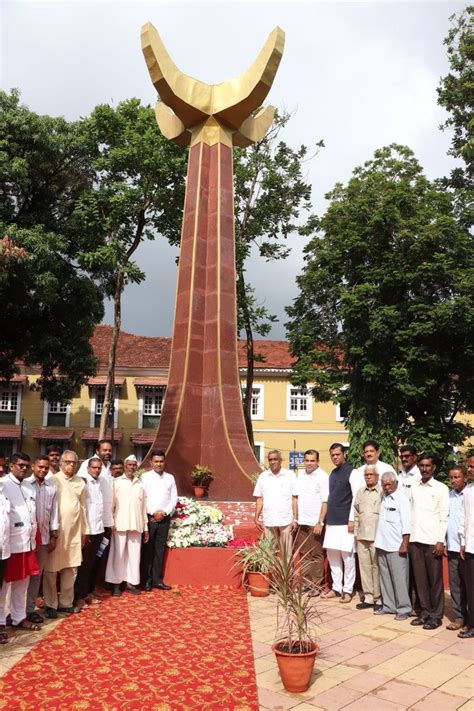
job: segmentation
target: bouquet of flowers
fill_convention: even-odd
[[[167,543],[169,548],[184,548],[192,546],[208,547],[213,546],[221,547],[227,545],[232,537],[230,530],[222,524],[223,513],[215,507],[208,505],[203,505],[190,498],[184,497],[179,497],[174,516],[171,522]]]

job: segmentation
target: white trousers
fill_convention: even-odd
[[[332,549],[327,549],[327,556],[330,565],[332,580],[332,588],[335,592],[352,594],[355,581],[356,573],[355,555],[353,551],[349,552]]]
[[[140,581],[140,563],[142,534],[134,531],[121,532],[113,530],[105,576],[106,582],[118,585],[124,581],[134,585],[138,585]]]
[[[8,605],[7,600],[8,592],[10,592],[10,596],[9,611],[14,625],[18,624],[24,620],[26,616],[26,599],[30,576],[28,576],[21,580],[8,583],[4,582],[0,591],[0,625],[5,625],[8,612]]]

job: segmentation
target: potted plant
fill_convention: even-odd
[[[195,498],[202,498],[206,493],[210,483],[213,479],[211,469],[207,466],[198,464],[193,467],[191,475],[194,491]]]
[[[320,620],[316,600],[317,587],[308,577],[309,568],[311,564],[306,555],[301,555],[301,547],[293,543],[281,546],[277,554],[268,555],[270,587],[277,599],[277,618],[276,641],[272,648],[276,656],[279,672],[286,691],[300,693],[307,690],[309,686],[317,652],[319,651],[316,641],[316,622]]]
[[[272,534],[266,532],[256,541],[250,545],[246,545],[236,552],[236,565],[242,566],[242,579],[246,580],[251,596],[261,597],[269,595],[269,573],[272,563],[273,558],[276,553],[276,543]]]

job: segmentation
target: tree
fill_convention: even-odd
[[[83,235],[86,247],[79,257],[81,265],[100,282],[106,296],[114,300],[114,324],[109,354],[107,380],[100,426],[99,438],[105,437],[114,390],[115,357],[121,322],[121,296],[126,283],[139,283],[146,277],[133,260],[136,250],[145,239],[153,240],[158,233],[174,244],[179,243],[186,167],[186,154],[162,136],[157,127],[154,112],[149,106],[141,106],[139,100],[134,98],[120,103],[114,108],[107,105],[98,105],[83,125],[92,154],[93,184],[79,196],[73,217],[76,229]]]
[[[450,71],[440,82],[438,89],[438,102],[449,112],[449,116],[441,128],[453,131],[450,154],[464,163],[455,167],[448,178],[443,179],[442,184],[453,192],[458,215],[463,224],[468,227],[472,226],[472,192],[474,185],[474,122],[472,116],[474,72],[474,31],[473,27],[474,15],[474,6],[470,5],[459,15],[451,15],[452,26],[443,43],[446,45]]]
[[[36,114],[20,103],[19,92],[13,91],[9,94],[0,91],[0,235],[5,237],[1,249],[4,258],[0,260],[0,334],[0,377],[9,378],[18,370],[17,361],[40,366],[40,375],[37,385],[43,397],[51,401],[70,399],[76,388],[95,372],[96,362],[89,341],[95,326],[103,316],[102,297],[100,292],[76,264],[81,235],[72,237],[70,221],[77,197],[91,181],[87,149],[78,123]],[[20,257],[14,250],[23,250]]]
[[[268,335],[272,325],[277,319],[263,306],[258,304],[252,287],[246,279],[246,263],[254,249],[267,261],[286,258],[291,250],[283,241],[294,232],[305,233],[306,225],[300,216],[311,209],[311,186],[303,179],[303,166],[309,149],[303,145],[293,149],[280,139],[280,133],[290,118],[290,113],[276,114],[272,128],[262,140],[245,149],[234,149],[235,230],[236,252],[238,332],[245,332],[247,369],[246,384],[243,397],[244,418],[251,447],[254,443],[251,413],[252,390],[254,377],[254,362],[259,358],[255,353],[253,336],[255,332],[262,336]],[[321,148],[323,143],[319,142],[316,147]]]
[[[331,203],[322,218],[315,221],[316,235],[306,248],[306,265],[298,280],[300,294],[288,311],[291,320],[287,325],[292,352],[298,357],[294,381],[313,384],[313,394],[317,400],[342,402],[349,406],[350,456],[355,464],[360,461],[361,442],[370,436],[381,441],[383,458],[392,462],[398,441],[412,441],[418,448],[435,450],[444,458],[474,430],[457,416],[474,408],[474,255],[472,237],[455,219],[452,196],[428,182],[410,149],[395,144],[376,151],[373,159],[355,170],[346,187],[338,183],[327,196]]]

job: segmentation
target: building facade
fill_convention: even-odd
[[[289,380],[292,361],[285,341],[255,341],[256,352],[263,358],[255,363],[252,405],[256,458],[264,465],[269,450],[276,448],[282,450],[284,465],[293,468],[301,462],[303,452],[309,448],[316,448],[321,453],[321,465],[327,470],[332,469],[327,449],[335,441],[347,443],[348,435],[339,406],[333,403],[315,403],[305,389],[292,386]],[[46,450],[47,444],[58,443],[62,449],[71,448],[83,459],[92,454],[97,441],[105,389],[107,360],[112,330],[110,326],[97,326],[92,342],[98,362],[98,375],[90,379],[68,405],[43,401],[32,387],[39,376],[35,369],[24,369],[11,382],[0,381],[0,451],[7,456],[20,449],[33,456]],[[110,417],[108,435],[114,442],[114,455],[122,458],[132,453],[142,460],[153,440],[160,418],[165,395],[172,339],[137,336],[122,332],[119,339],[116,362],[114,407]],[[244,344],[240,343],[241,381],[245,384],[245,363]]]

